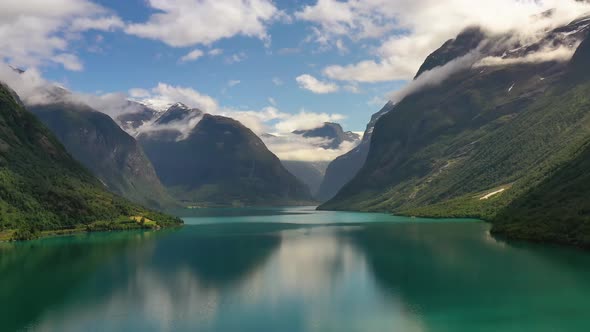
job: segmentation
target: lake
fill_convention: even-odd
[[[337,212],[318,212],[308,207],[292,208],[176,210],[187,223],[182,229],[151,232],[120,232],[87,234],[14,244],[0,243],[0,331],[274,331],[376,331],[454,331],[590,331],[590,253],[573,249],[520,243],[510,243],[490,236],[488,224],[472,220],[439,220],[415,219],[376,214]]]

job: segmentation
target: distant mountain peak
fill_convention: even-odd
[[[140,135],[138,138],[151,160],[162,182],[172,190],[178,199],[189,204],[231,205],[235,203],[250,205],[269,204],[269,202],[284,204],[312,200],[308,188],[285,169],[278,158],[269,150],[257,135],[238,121],[227,117],[202,113],[202,117],[186,137],[178,140],[178,131],[164,128]]]
[[[438,49],[429,55],[419,69],[415,77],[416,78],[425,72],[444,65],[451,61],[467,54],[478,47],[483,40],[485,40],[486,36],[482,29],[476,25],[465,29],[455,38],[447,41]]]
[[[159,125],[164,125],[169,124],[175,122],[185,121],[185,122],[200,116],[203,116],[203,112],[196,108],[190,108],[184,104],[180,103],[175,103],[169,107],[166,111],[155,120],[154,124]]]
[[[350,131],[345,132],[340,124],[336,123],[329,122],[325,122],[322,126],[315,128],[307,130],[298,130],[291,132],[294,134],[299,135],[303,137],[310,138],[323,138],[331,141],[321,145],[325,149],[336,149],[344,142],[354,142],[360,140],[360,135]]]

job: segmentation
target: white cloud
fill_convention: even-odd
[[[208,51],[209,56],[210,56],[214,57],[222,54],[223,52],[223,50],[219,48],[214,48],[216,49],[212,49]]]
[[[50,98],[44,88],[49,84],[42,76],[38,70],[33,68],[21,74],[12,69],[12,68],[4,63],[0,62],[0,81],[6,84],[16,92],[24,103],[43,103],[43,101]]]
[[[339,90],[339,86],[333,83],[329,82],[323,82],[308,74],[303,75],[299,76],[295,79],[301,88],[305,89],[317,94],[324,94],[336,92]]]
[[[83,65],[80,60],[77,56],[72,54],[62,53],[51,57],[51,60],[56,63],[62,64],[64,68],[73,71],[79,71],[83,70]]]
[[[122,27],[122,22],[118,17],[110,14],[108,10],[87,0],[21,0],[17,1],[0,1],[0,59],[16,66],[30,67],[53,63],[63,64],[69,70],[81,70],[83,66],[70,49],[70,41],[75,38],[79,38],[79,33],[90,29],[101,30],[110,30]]]
[[[73,31],[100,30],[103,31],[112,31],[116,29],[120,29],[124,27],[124,23],[119,17],[115,16],[109,16],[105,17],[99,17],[95,18],[87,17],[82,17],[74,19],[72,23],[71,27]]]
[[[270,98],[269,96],[268,101],[272,106],[276,107],[277,105],[277,103],[275,99],[271,97]]]
[[[57,84],[44,79],[38,70],[33,68],[22,74],[18,73],[6,65],[0,65],[0,81],[7,82],[19,95],[26,104],[43,104],[61,101],[76,102],[84,103],[116,119],[118,115],[130,112],[136,112],[140,110],[137,104],[129,103],[129,99],[164,108],[176,102],[181,102],[192,108],[198,108],[208,113],[230,117],[239,121],[257,134],[262,136],[271,151],[285,160],[328,161],[352,149],[354,143],[345,143],[337,149],[324,149],[320,146],[326,143],[324,139],[305,138],[291,134],[292,131],[317,128],[325,122],[334,122],[344,119],[343,115],[337,114],[315,113],[302,110],[296,114],[282,112],[274,106],[265,107],[259,110],[241,110],[228,107],[223,107],[213,98],[191,88],[160,83],[151,89],[138,88],[130,89],[128,93],[83,94],[74,92],[54,93]],[[175,123],[165,127],[154,127],[152,123],[147,123],[132,134],[160,129],[175,129],[182,132],[182,138],[186,137],[192,128],[200,121],[200,117],[194,117],[186,121]],[[267,133],[278,133],[277,137],[262,135]],[[271,105],[274,100],[269,98]]]
[[[480,60],[474,65],[479,67],[484,66],[506,65],[522,63],[538,63],[550,61],[554,61],[561,62],[568,61],[573,57],[578,45],[574,45],[574,47],[563,47],[543,49],[533,53],[527,54],[526,56],[514,58],[492,57],[487,57]]]
[[[275,131],[279,133],[290,133],[296,130],[304,130],[317,128],[326,122],[336,122],[344,119],[344,115],[338,114],[318,113],[308,112],[303,110],[296,114],[290,114],[274,125]]]
[[[511,32],[523,41],[554,26],[565,24],[581,15],[590,11],[590,3],[572,0],[504,0],[484,1],[462,0],[349,0],[345,1],[329,0],[319,0],[315,5],[306,7],[295,15],[299,19],[309,21],[316,25],[314,29],[315,40],[323,45],[337,42],[345,36],[354,36],[353,40],[358,39],[390,36],[374,52],[374,58],[364,60],[348,65],[333,65],[325,68],[324,74],[332,79],[347,81],[368,82],[377,82],[412,79],[427,55],[439,47],[447,40],[453,38],[463,29],[472,25],[478,25],[491,34]],[[549,9],[555,9],[550,17],[537,15]]]
[[[175,86],[163,83],[159,83],[157,86],[151,89],[151,94],[150,98],[158,100],[172,104],[178,102],[182,103],[194,108],[197,108],[205,112],[212,113],[216,113],[219,108],[217,101],[213,98],[207,95],[202,94],[194,89],[186,87]]]
[[[241,83],[241,81],[239,80],[232,80],[228,81],[227,85],[230,87],[233,87]]]
[[[270,0],[181,0],[177,1],[163,0],[147,0],[148,5],[158,12],[151,15],[147,22],[130,24],[126,29],[127,33],[141,37],[159,40],[173,47],[182,47],[200,44],[207,45],[224,38],[228,38],[238,35],[258,38],[264,40],[270,40],[266,30],[268,24],[282,14]]]
[[[194,61],[203,56],[204,54],[204,52],[203,51],[199,49],[196,49],[192,51],[185,55],[180,58],[180,62],[185,62]]]
[[[390,0],[367,0],[363,1],[355,0],[344,1],[332,0],[318,0],[315,5],[307,5],[300,11],[295,13],[295,17],[299,19],[317,24],[320,27],[312,29],[312,39],[322,44],[327,44],[332,41],[335,41],[335,46],[340,50],[342,46],[342,42],[339,38],[342,36],[350,36],[351,39],[375,38],[380,37],[391,30],[395,27],[392,23],[394,18],[393,11],[389,8],[397,5]]]
[[[306,138],[299,135],[286,134],[275,136],[266,136],[262,138],[268,148],[282,160],[306,161],[310,162],[327,161],[331,161],[353,149],[359,142],[344,142],[336,149],[326,149],[321,146],[327,143],[326,139],[318,138]]]
[[[133,98],[145,98],[150,96],[150,92],[148,90],[139,88],[134,88],[129,90],[129,96]]]

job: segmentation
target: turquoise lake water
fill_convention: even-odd
[[[376,331],[457,331],[590,331],[590,253],[573,249],[502,241],[489,235],[489,224],[472,220],[436,220],[414,219],[378,214],[335,212],[317,212],[307,207],[300,208],[187,210],[179,211],[187,224],[181,229],[152,232],[123,232],[88,234],[14,244],[0,243],[0,331],[278,331]]]

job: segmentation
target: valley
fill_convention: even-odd
[[[0,332],[68,332],[91,331],[122,332],[384,332],[590,332],[587,306],[590,290],[590,0],[140,0],[21,0],[0,2]]]

